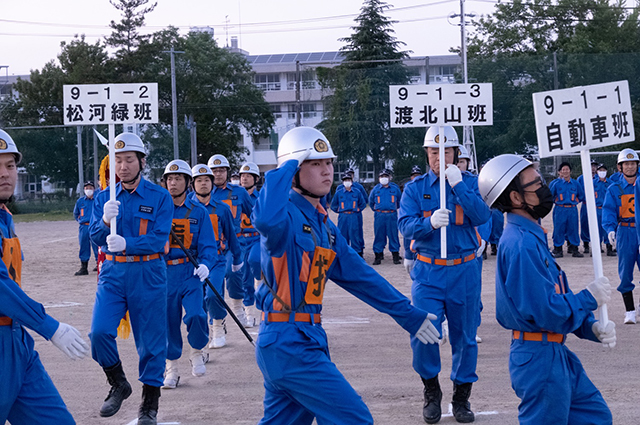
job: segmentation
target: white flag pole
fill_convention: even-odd
[[[116,185],[115,162],[115,124],[108,124],[109,152],[109,178],[110,200],[116,200]],[[111,219],[110,226],[110,233],[112,236],[117,234],[117,224],[116,217]]]
[[[439,125],[439,134],[438,138],[439,150],[439,170],[440,208],[445,210],[446,206],[446,191],[445,170],[446,166],[445,161],[445,140],[444,127]],[[447,226],[440,227],[441,243],[441,259],[447,259],[447,238],[446,233]]]

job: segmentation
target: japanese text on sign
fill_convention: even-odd
[[[480,84],[413,85],[393,85],[389,87],[390,93],[390,105],[391,127],[424,127],[436,125],[469,126],[492,125],[493,115],[492,86],[489,82]]]
[[[65,85],[63,89],[64,97],[64,125],[84,125],[130,123],[158,123],[158,96],[157,83],[142,83],[140,84],[111,84],[89,85]]]
[[[621,81],[532,94],[540,157],[547,157],[569,152],[574,152],[628,142],[635,140],[628,81]]]

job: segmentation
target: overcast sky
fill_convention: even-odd
[[[240,47],[252,54],[328,51],[338,50],[343,44],[338,39],[349,35],[362,5],[362,0],[224,0],[157,0],[158,4],[155,10],[147,15],[145,32],[153,32],[171,25],[179,27],[184,34],[190,26],[209,26],[214,28],[215,36],[220,45],[226,45],[232,36],[238,36]],[[120,21],[120,13],[106,0],[29,0],[13,1],[5,0],[2,5],[0,19],[0,66],[8,66],[9,75],[28,74],[31,69],[40,69],[48,61],[56,58],[60,51],[60,41],[71,41],[75,34],[85,34],[88,41],[92,43],[110,33],[109,21]],[[393,7],[387,11],[387,16],[397,21],[394,27],[397,38],[407,44],[405,50],[413,50],[412,56],[420,56],[448,54],[449,48],[460,46],[459,18],[448,18],[453,13],[460,14],[460,0],[398,0],[387,2]],[[487,14],[493,11],[496,0],[467,0],[465,4],[465,13]],[[5,75],[7,69],[0,69],[1,75]]]

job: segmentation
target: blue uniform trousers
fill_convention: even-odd
[[[398,234],[398,225],[397,227],[398,220],[397,211],[386,213],[376,211],[374,214],[374,230],[375,234],[374,238],[373,249],[374,253],[383,253],[388,237],[389,243],[389,250],[392,252],[399,252],[400,246]]]
[[[214,320],[220,320],[226,318],[227,312],[222,303],[207,284],[205,294],[205,303],[206,309],[209,314],[209,323],[212,324]],[[225,294],[225,290],[224,283],[227,264],[220,261],[210,272],[209,276],[209,280],[218,293],[224,298]],[[232,253],[229,251],[224,255],[228,261],[232,261]]]
[[[139,380],[145,384],[158,387],[162,386],[167,352],[167,293],[166,264],[162,258],[143,262],[119,263],[104,261],[100,272],[94,307],[90,335],[92,356],[104,369],[113,366],[120,361],[116,343],[117,329],[127,310],[129,311],[132,329],[139,357]]]
[[[587,208],[586,203],[582,203],[580,210],[580,239],[584,242],[591,242],[589,231],[588,217],[587,212]]]
[[[521,401],[519,408],[519,424],[524,425],[555,424],[580,425],[603,425],[612,424],[611,413],[601,394],[587,376],[577,356],[562,343],[513,340],[510,347],[509,368],[513,388]]]
[[[98,247],[90,238],[89,225],[79,224],[79,247],[80,245],[79,257],[80,261],[85,262],[89,261],[91,254],[91,249],[93,249],[94,257],[97,263],[98,251]]]
[[[576,206],[570,207],[569,208],[557,205],[555,205],[553,209],[553,223],[554,227],[553,234],[553,242],[555,247],[562,247],[566,239],[571,245],[578,246],[580,242],[578,231],[578,212]]]
[[[325,331],[321,326],[298,322],[268,323],[263,321],[260,326],[260,330],[256,348],[256,357],[258,365],[264,376],[265,395],[264,400],[264,417],[260,420],[259,425],[311,425],[315,417],[318,425],[340,424],[345,425],[360,425],[373,424],[373,419],[362,399],[344,377],[331,360]]]
[[[233,259],[231,255],[226,256],[227,261],[226,268],[226,284],[228,293],[230,298],[237,299],[244,299],[243,274],[243,269],[236,272],[233,272],[232,269]],[[241,239],[240,242],[242,252],[241,254],[244,261],[245,258],[245,254]]]
[[[181,334],[181,320],[184,320],[188,334],[188,343],[195,349],[201,349],[205,347],[208,341],[207,315],[203,308],[203,284],[198,277],[193,275],[194,269],[193,264],[187,263],[167,266],[167,360],[178,360],[182,353],[183,340]],[[183,306],[185,314],[183,319]]]
[[[254,268],[256,264],[251,260],[251,256],[252,252],[259,248],[260,236],[253,236],[251,237],[241,237],[241,243],[243,246],[244,255],[243,262],[244,260],[244,265],[240,272],[242,273],[242,280],[244,293],[243,302],[244,306],[250,306],[255,304],[255,288],[254,284],[255,272]],[[258,261],[258,267],[259,265],[259,259]],[[255,251],[253,255],[255,256]]]
[[[338,227],[341,233],[345,238],[348,244],[358,253],[363,252],[364,246],[362,223],[362,212],[352,213],[338,213]],[[382,249],[384,249],[384,242],[383,241]],[[382,252],[381,250],[376,252]]]
[[[636,287],[632,282],[634,267],[637,264],[640,269],[640,258],[638,250],[638,245],[636,227],[625,226],[619,225],[616,234],[616,244],[618,260],[618,270],[621,283],[617,288],[618,292],[625,293],[631,291]]]
[[[0,326],[0,423],[4,424],[7,420],[13,425],[50,424],[58,424],[62,425],[75,424],[74,420],[42,364],[38,354],[34,349],[34,342],[27,330],[15,322],[9,326]]]
[[[450,377],[455,384],[469,383],[477,381],[476,369],[478,348],[475,338],[480,318],[481,262],[474,260],[454,266],[439,266],[416,260],[410,275],[413,279],[412,290],[413,305],[436,315],[435,325],[440,333],[445,316],[448,320],[450,342],[452,351],[452,369]],[[411,344],[413,352],[413,368],[422,378],[427,379],[435,377],[441,371],[440,346],[436,344],[424,344],[412,335]]]

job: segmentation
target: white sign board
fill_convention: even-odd
[[[84,85],[64,85],[63,89],[64,107],[64,125],[72,125],[118,124],[127,123],[158,123],[158,94],[157,83],[136,83],[134,84],[106,84]]]
[[[533,94],[535,121],[540,157],[548,157],[634,141],[634,129],[628,82],[622,81],[537,93]]]
[[[493,117],[492,84],[488,83],[480,84],[455,84],[433,85],[395,85],[389,86],[390,100],[391,127],[400,128],[439,126],[447,125],[454,126],[471,126],[492,125]]]

